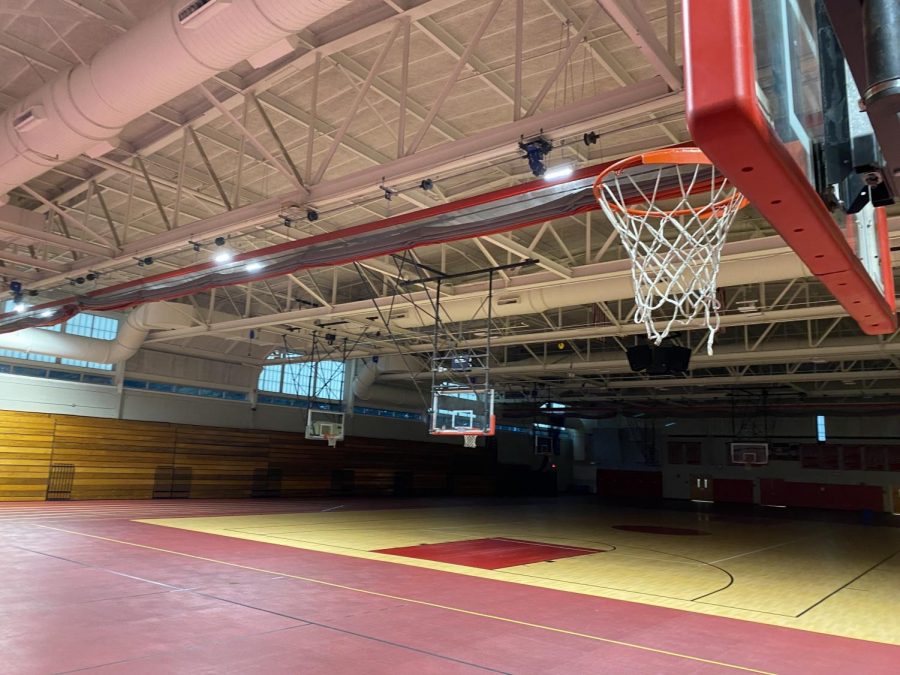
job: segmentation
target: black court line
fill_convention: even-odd
[[[855,577],[851,579],[844,584],[825,596],[795,616],[799,617],[821,604],[848,586],[872,571],[900,553],[900,550],[897,550],[872,566],[865,570]]]

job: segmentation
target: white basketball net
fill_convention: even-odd
[[[625,171],[609,173],[597,187],[597,195],[601,208],[619,233],[622,243],[633,262],[632,276],[636,305],[634,321],[645,325],[648,335],[658,346],[676,323],[685,325],[699,318],[708,329],[707,352],[711,355],[714,337],[719,327],[717,279],[721,253],[728,230],[737,213],[745,204],[740,193],[709,164],[683,164],[677,166],[669,165],[641,165],[640,183]],[[657,201],[666,203],[663,209]]]
[[[477,435],[473,434],[467,434],[463,436],[464,440],[464,447],[469,448],[477,448]]]

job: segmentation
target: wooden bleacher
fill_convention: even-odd
[[[304,434],[32,413],[0,412],[0,500],[37,500],[52,499],[142,499],[179,497],[214,498],[285,497],[344,495],[484,495],[494,493],[494,458],[485,456],[485,448],[467,449],[458,444],[347,437],[333,449],[323,442],[305,439]]]

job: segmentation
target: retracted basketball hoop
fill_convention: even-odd
[[[598,176],[594,184],[594,193],[603,211],[618,232],[622,243],[632,261],[632,278],[636,304],[634,321],[645,325],[649,337],[659,345],[676,323],[687,324],[699,319],[709,330],[707,349],[711,355],[714,336],[719,327],[718,300],[716,296],[719,262],[728,231],[738,212],[749,203],[743,196],[714,166],[700,149],[692,147],[663,149],[636,155],[613,164]]]

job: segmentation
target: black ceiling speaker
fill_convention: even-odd
[[[689,369],[691,353],[690,349],[673,345],[663,345],[659,346],[647,345],[640,345],[627,348],[627,356],[630,368],[635,372],[645,372],[652,375],[683,373]]]

